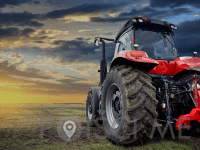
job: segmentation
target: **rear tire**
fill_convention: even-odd
[[[94,103],[94,99],[91,90],[88,94],[86,104],[86,110],[87,122],[90,126],[91,127],[95,127],[96,125],[95,124],[95,120],[97,117],[95,115]]]
[[[139,140],[143,140],[148,137],[150,137],[151,129],[156,126],[155,118],[157,118],[158,114],[156,111],[156,106],[158,102],[156,98],[156,92],[155,94],[156,89],[151,83],[151,78],[145,73],[130,66],[124,66],[119,66],[112,70],[110,72],[107,76],[103,84],[102,94],[101,98],[102,102],[102,108],[100,112],[102,116],[104,129],[106,134],[109,139],[117,144],[126,144],[135,142]]]

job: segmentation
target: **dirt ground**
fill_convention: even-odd
[[[97,127],[88,127],[87,125],[85,111],[85,104],[0,104],[0,149],[200,149],[200,132],[192,131],[183,132],[183,136],[190,136],[190,139],[179,139],[177,134],[175,131],[175,139],[172,138],[169,129],[162,140],[160,134],[156,131],[153,137],[153,139],[149,139],[145,142],[134,145],[131,144],[127,145],[116,145],[107,139],[103,130]],[[76,117],[80,121],[82,129],[82,133],[78,139],[72,142],[66,142],[59,136],[57,127],[58,127],[59,122],[62,118],[67,116]],[[50,126],[50,122],[52,121],[54,126],[49,129],[43,131],[43,139],[41,139],[41,117],[47,117],[51,121],[45,120],[43,122],[45,127]],[[103,139],[96,138],[97,136],[104,137]]]

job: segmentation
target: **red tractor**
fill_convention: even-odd
[[[95,45],[98,46],[100,41],[102,44],[102,55],[103,57],[100,63],[100,82],[98,87],[91,87],[91,90],[88,94],[86,108],[87,121],[90,126],[95,126],[96,120],[102,120],[105,133],[110,140],[114,142],[123,144],[136,142],[139,139],[147,138],[150,135],[152,128],[159,124],[165,124],[169,122],[177,129],[180,130],[183,125],[187,128],[190,126],[198,129],[200,121],[200,58],[194,57],[198,52],[193,52],[193,57],[179,57],[177,47],[174,38],[173,29],[177,29],[176,26],[168,22],[142,17],[133,17],[126,22],[117,35],[115,39],[110,39],[98,37],[95,38]],[[105,40],[116,42],[115,52],[110,67],[108,74],[107,71],[107,62],[105,58]]]

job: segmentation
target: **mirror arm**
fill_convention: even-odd
[[[105,38],[99,37],[95,37],[95,39],[99,39],[97,40],[101,41],[101,39],[108,41],[113,41],[114,43],[114,39]]]

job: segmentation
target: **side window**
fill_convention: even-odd
[[[119,51],[119,49],[120,43],[117,43],[115,47],[115,52],[114,57]]]
[[[119,51],[130,50],[132,50],[131,45],[132,45],[131,42],[131,29],[130,27],[127,31],[126,30],[124,34],[122,34],[122,35],[119,39],[119,44],[120,42],[119,47]]]

